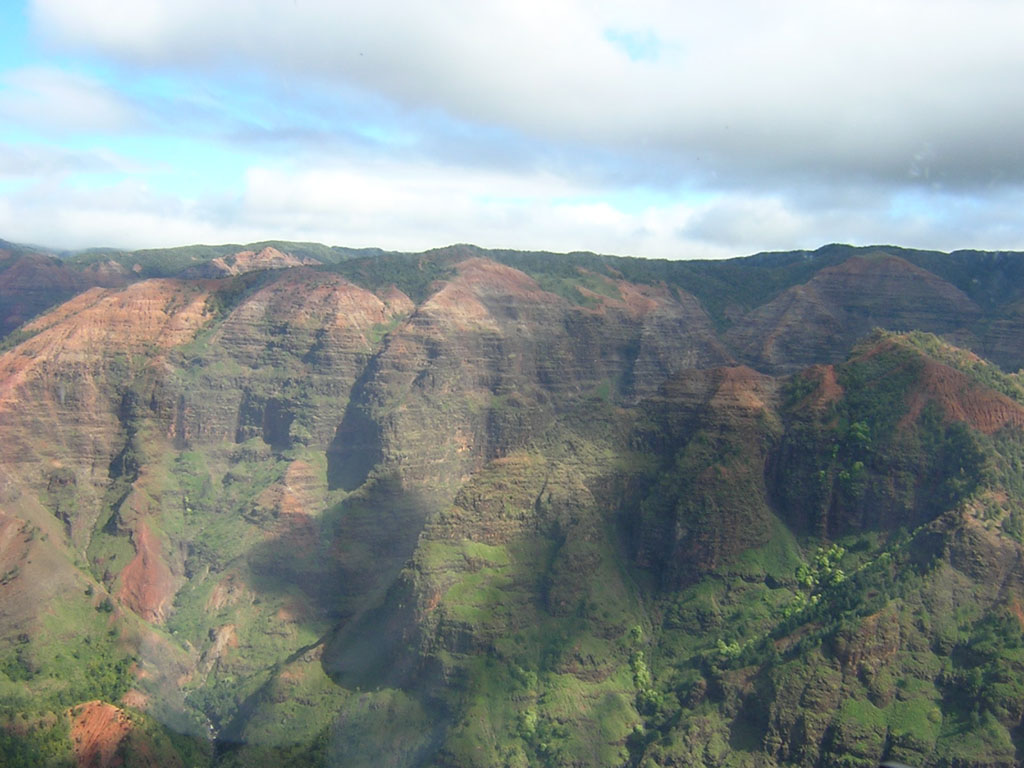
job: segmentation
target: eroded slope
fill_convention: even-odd
[[[186,765],[744,765],[870,763],[887,756],[917,764],[1014,764],[1022,701],[1018,669],[1024,444],[1020,381],[932,336],[881,334],[846,352],[870,325],[917,326],[971,339],[978,306],[948,283],[892,257],[854,260],[819,272],[721,337],[697,298],[664,281],[636,282],[581,267],[550,277],[454,250],[442,268],[403,261],[405,291],[383,282],[372,291],[336,273],[307,266],[214,279],[141,281],[121,290],[92,289],[31,323],[27,339],[0,357],[0,418],[4,431],[0,533],[5,613],[0,629],[5,747],[11,755],[73,755],[65,711],[98,700],[147,726]]]

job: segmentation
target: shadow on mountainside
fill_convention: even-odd
[[[368,385],[378,373],[379,354],[367,365],[353,385],[343,417],[326,452],[328,487],[333,490],[340,489],[351,492],[361,487],[367,480],[371,472],[381,459],[381,446],[380,427],[367,410],[367,403],[372,400],[367,391]]]
[[[435,510],[432,502],[423,494],[404,488],[399,477],[375,477],[356,492],[320,515],[279,521],[276,535],[258,545],[248,554],[247,563],[252,585],[259,593],[284,595],[298,591],[315,611],[316,616],[335,622],[363,611],[368,600],[382,596],[413,552],[419,534],[426,520]]]

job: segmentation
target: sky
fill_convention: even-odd
[[[1024,4],[1010,0],[759,1],[409,0],[5,0],[0,15],[0,238],[64,249],[105,246],[127,249],[277,239],[414,251],[467,241],[484,247],[594,252],[661,258],[717,258],[843,242],[940,249],[1024,250]]]

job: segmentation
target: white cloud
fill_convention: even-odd
[[[3,88],[0,92],[0,119],[43,133],[56,134],[120,131],[139,125],[139,116],[130,103],[93,78],[51,67],[29,67],[6,72],[2,77]]]
[[[331,244],[417,251],[457,242],[473,242],[482,246],[564,251],[579,250],[664,257],[733,255],[716,246],[679,242],[677,231],[691,213],[688,207],[676,205],[624,212],[603,201],[580,202],[580,190],[565,180],[542,173],[526,176],[474,170],[440,169],[428,164],[369,163],[320,169],[252,167],[246,175],[244,195],[237,199],[210,197],[185,201],[152,189],[138,181],[87,187],[55,182],[26,183],[0,199],[0,231],[6,239],[73,248],[99,244],[133,249],[197,242],[246,242],[271,238],[315,240]]]
[[[368,161],[319,167],[251,167],[246,174],[243,194],[235,197],[209,195],[186,200],[152,189],[140,180],[87,188],[68,182],[25,183],[0,198],[0,231],[5,239],[71,248],[104,244],[132,249],[193,243],[248,242],[272,238],[321,241],[328,244],[417,251],[457,242],[473,242],[481,246],[560,251],[580,250],[664,258],[721,258],[772,249],[813,248],[827,242],[894,243],[910,247],[1024,249],[1024,231],[1016,223],[1024,194],[1013,190],[998,192],[982,207],[970,197],[926,190],[907,196],[894,206],[886,197],[869,203],[823,205],[811,193],[800,199],[781,195],[725,194],[691,204],[656,200],[624,209],[609,201],[586,197],[587,189],[548,173],[512,174],[474,169],[439,168],[429,163]]]
[[[993,0],[899,0],[694,4],[660,0],[631,3],[585,0],[548,3],[392,0],[356,4],[322,0],[91,0],[30,0],[34,29],[64,56],[85,55],[135,96],[126,98],[115,86],[48,66],[1,74],[0,115],[56,137],[106,131],[111,137],[106,161],[115,166],[116,133],[134,125],[137,134],[182,142],[163,177],[136,146],[139,168],[120,170],[127,182],[98,190],[69,175],[104,157],[0,147],[0,170],[29,180],[6,194],[0,236],[79,246],[101,242],[135,246],[277,237],[416,250],[459,240],[505,247],[600,251],[666,257],[735,255],[770,248],[814,247],[828,241],[891,242],[928,247],[1023,247],[1024,229],[1013,212],[1024,181],[1024,104],[1011,92],[1024,78],[1024,48],[1018,44],[1024,5]],[[204,190],[215,176],[222,186],[230,173],[238,186]],[[214,172],[224,148],[233,157]],[[172,175],[176,194],[159,189]]]
[[[652,150],[702,158],[700,167],[742,181],[749,173],[823,175],[840,171],[905,182],[919,147],[930,144],[946,184],[989,182],[996,170],[1024,179],[1024,163],[1017,157],[1008,172],[1005,161],[1024,125],[1024,108],[1005,89],[1024,78],[1024,51],[1016,33],[1024,24],[1024,5],[991,0],[823,2],[688,4],[653,2],[623,5],[609,2],[549,3],[385,0],[359,4],[317,0],[258,0],[241,5],[227,0],[35,0],[33,7],[37,25],[63,44],[83,47],[137,64],[173,68],[262,68],[281,77],[314,77],[379,94],[409,108],[439,109],[468,122],[503,125],[550,139],[601,144],[629,152],[642,143]],[[608,35],[608,29],[651,30],[660,44],[658,58],[631,60]],[[969,151],[980,143],[1002,150],[979,158]]]
[[[786,201],[778,197],[756,197],[745,195],[730,195],[701,206],[690,218],[680,233],[684,238],[708,242],[733,249],[742,248],[756,242],[764,249],[784,249],[803,239],[808,231],[814,228],[813,223],[805,213],[795,211]]]
[[[672,222],[662,222],[648,211],[628,215],[606,202],[581,202],[585,190],[551,174],[516,175],[470,169],[438,168],[428,164],[376,164],[313,170],[254,168],[248,174],[242,214],[248,221],[259,222],[280,236],[310,236],[337,244],[373,246],[402,250],[421,250],[455,242],[473,242],[481,246],[636,253],[665,256],[679,255]],[[650,227],[655,220],[659,225],[655,232]]]
[[[104,174],[129,172],[137,169],[137,165],[113,152],[102,148],[82,151],[70,150],[47,145],[0,143],[0,177],[13,178],[25,177],[46,178],[60,177],[73,174],[92,173],[100,173]]]
[[[131,181],[102,186],[77,187],[51,179],[31,184],[24,184],[0,197],[0,232],[9,233],[6,239],[58,248],[81,248],[90,245],[135,248],[150,244],[167,246],[195,242],[218,242],[229,230],[203,220],[196,206],[152,191],[143,184]]]

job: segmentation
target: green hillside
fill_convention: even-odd
[[[1012,285],[1020,257],[829,247],[813,254],[761,255],[724,264],[649,262],[578,253],[561,257],[458,246],[426,254],[358,254],[311,246],[290,251],[325,263],[218,278],[140,280],[83,293],[25,326],[0,359],[0,741],[4,765],[359,766],[874,766],[884,758],[918,766],[1017,766],[1024,746],[1024,385],[988,358],[1023,359]],[[177,250],[184,263],[230,252],[198,248]]]

